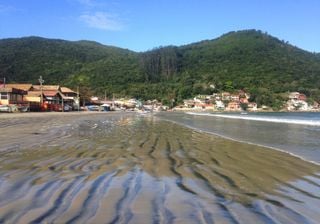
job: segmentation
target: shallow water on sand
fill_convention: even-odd
[[[159,113],[158,116],[164,119],[176,122],[182,125],[190,127],[194,129],[210,133],[243,142],[270,147],[290,153],[309,161],[315,162],[320,164],[320,113],[304,113],[300,112],[296,113],[291,112],[289,113],[250,113],[246,114],[234,113],[219,113],[191,112],[189,113]]]
[[[260,147],[223,139],[216,136],[198,132],[151,116],[138,116],[134,114],[103,114],[99,115],[67,116],[54,116],[30,118],[0,119],[0,139],[2,143],[0,147],[0,223],[317,223],[320,219],[320,167],[283,153]]]

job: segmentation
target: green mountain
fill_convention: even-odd
[[[105,46],[95,42],[89,41],[78,41],[74,42],[70,41],[52,39],[48,39],[37,37],[26,37],[28,38],[8,39],[4,39],[0,40],[0,76],[6,76],[8,81],[15,82],[35,82],[41,74],[47,81],[47,83],[62,83],[71,76],[87,70],[94,66],[103,66],[100,61],[103,61],[106,67],[111,66],[115,63],[119,63],[119,61],[125,62],[134,57],[136,62],[137,55],[128,50],[109,46]],[[89,77],[97,74],[86,74]]]
[[[102,45],[98,43],[89,41],[71,41],[47,39],[38,37],[32,37],[0,40],[0,77],[5,76],[9,82],[27,82],[36,83],[41,74],[48,84],[63,84],[72,87],[80,86],[81,89],[97,94],[110,94],[124,95],[142,98],[158,98],[165,102],[178,101],[196,94],[209,93],[216,91],[234,91],[238,89],[244,89],[252,93],[252,99],[261,104],[276,106],[283,100],[283,93],[289,91],[302,91],[315,100],[320,100],[320,54],[311,53],[298,48],[260,31],[252,30],[246,30],[235,32],[231,32],[213,40],[207,40],[179,47],[171,46],[157,48],[150,51],[139,53],[120,48]],[[215,89],[209,88],[213,83],[216,87]]]

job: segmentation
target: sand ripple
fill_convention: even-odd
[[[0,223],[300,223],[318,223],[320,219],[320,171],[319,167],[283,153],[264,148],[226,140],[215,136],[197,132],[166,121],[162,121],[153,117],[140,117],[136,115],[120,114],[105,115],[57,116],[0,119],[1,142],[0,153]]]

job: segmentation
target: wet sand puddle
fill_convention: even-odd
[[[197,132],[169,122],[150,117],[126,116],[84,116],[73,119],[64,117],[54,130],[42,135],[43,142],[35,145],[27,142],[32,148],[19,148],[19,150],[4,150],[0,152],[0,223],[318,223],[320,219],[320,167],[282,153],[264,148],[226,140],[215,136]],[[46,124],[49,128],[57,120],[50,118]],[[28,120],[21,119],[19,126],[31,124]],[[17,138],[16,143],[23,145]],[[35,142],[38,135],[33,136]],[[8,125],[7,129],[15,127]]]

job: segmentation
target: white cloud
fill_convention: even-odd
[[[122,25],[115,16],[109,14],[104,12],[97,12],[93,13],[86,13],[80,16],[80,20],[84,22],[86,25],[90,27],[104,30],[117,31],[122,29]]]

